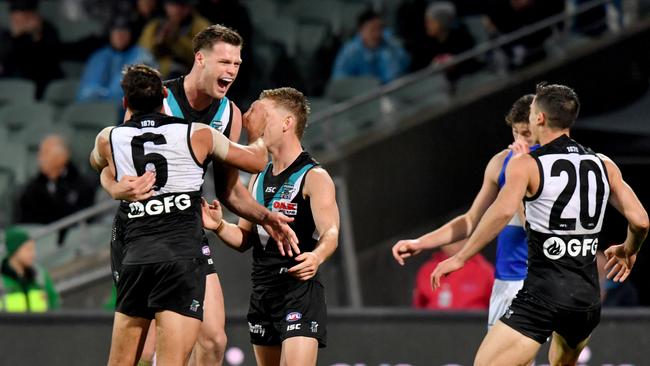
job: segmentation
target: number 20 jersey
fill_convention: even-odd
[[[599,236],[610,191],[607,172],[603,162],[593,151],[582,146],[567,136],[564,135],[530,153],[537,162],[540,174],[539,187],[535,196],[525,199],[528,239],[529,245],[528,276],[523,287],[530,293],[558,306],[571,309],[585,309],[597,306],[600,302],[598,275],[595,259]]]
[[[194,125],[182,119],[157,113],[143,115],[138,115],[111,131],[110,139],[118,182],[124,175],[139,176],[150,170],[155,170],[156,178],[153,196],[147,200],[135,202],[122,201],[118,213],[123,224],[123,235],[126,251],[122,264],[144,264],[202,257],[201,249],[202,227],[200,205],[204,168],[196,159],[191,147],[191,135]]]

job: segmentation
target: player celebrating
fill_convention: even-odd
[[[268,122],[264,135],[272,160],[264,171],[252,179],[249,188],[256,199],[270,209],[281,212],[296,219],[290,224],[298,236],[302,252],[296,259],[281,256],[265,229],[242,218],[237,225],[223,221],[219,203],[215,200],[211,206],[203,202],[203,220],[205,228],[212,229],[229,246],[241,252],[253,247],[252,291],[248,316],[250,335],[258,365],[268,366],[279,365],[316,365],[318,347],[325,347],[326,337],[326,314],[324,290],[317,277],[317,269],[335,251],[338,241],[339,215],[335,197],[335,187],[328,173],[301,147],[300,140],[304,131],[309,110],[303,94],[291,87],[263,91],[259,99],[245,115],[268,114]]]
[[[610,247],[604,252],[609,260],[606,267],[611,270],[607,277],[622,282],[629,276],[639,250],[647,234],[649,225],[647,213],[630,187],[623,181],[620,170],[609,158],[586,149],[568,136],[579,111],[579,100],[574,91],[567,86],[538,84],[530,113],[530,129],[541,144],[540,148],[529,154],[522,154],[512,158],[506,171],[506,183],[495,201],[486,212],[469,240],[460,252],[440,264],[432,274],[433,288],[439,287],[442,276],[461,268],[466,260],[481,250],[506,224],[516,212],[522,199],[525,199],[528,238],[529,242],[528,274],[523,286],[506,312],[485,337],[476,355],[475,365],[520,365],[532,362],[541,345],[552,335],[549,357],[551,365],[575,365],[580,353],[600,319],[600,295],[595,256],[607,201],[612,204],[628,220],[628,234],[624,243]]]

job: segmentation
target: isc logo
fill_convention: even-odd
[[[552,260],[556,260],[567,254],[572,257],[587,256],[588,254],[595,255],[598,247],[598,239],[584,238],[582,241],[578,239],[571,239],[567,244],[561,238],[555,237],[549,237],[543,244],[543,251],[546,257]]]
[[[134,202],[129,204],[129,211],[128,218],[135,218],[142,217],[145,215],[153,216],[171,212],[171,209],[175,207],[182,211],[190,207],[191,203],[190,197],[187,193],[175,196],[171,195],[163,198],[162,200],[158,199],[151,199],[144,204],[141,202]]]
[[[301,328],[301,324],[299,323],[295,324],[289,324],[287,327],[287,331],[300,330]]]

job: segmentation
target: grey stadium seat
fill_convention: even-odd
[[[62,108],[70,104],[74,103],[79,85],[79,79],[75,78],[67,78],[65,79],[55,80],[49,83],[45,91],[44,100],[51,105],[57,108]]]
[[[330,80],[326,86],[325,97],[338,102],[345,100],[358,95],[363,94],[379,87],[381,82],[377,79],[372,77],[350,77],[334,80]]]
[[[33,103],[29,104],[14,104],[6,106],[0,110],[0,124],[7,126],[10,137],[29,126],[35,125],[40,126],[48,126],[53,123],[54,115],[54,109],[49,104],[41,103]]]
[[[2,78],[0,81],[0,106],[17,103],[30,103],[34,101],[36,87],[34,82],[28,79],[14,78]]]

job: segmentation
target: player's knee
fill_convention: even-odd
[[[226,347],[227,341],[227,336],[223,330],[224,329],[207,332],[202,332],[199,334],[198,341],[199,346],[206,352],[215,353],[223,353]]]

